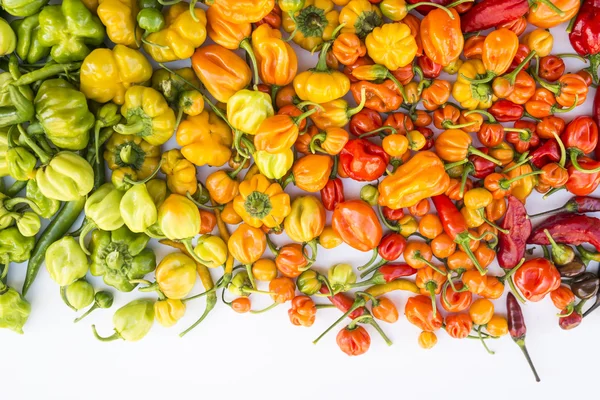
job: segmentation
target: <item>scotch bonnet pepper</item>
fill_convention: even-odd
[[[339,12],[334,8],[336,4],[331,0],[306,0],[300,10],[296,11],[294,15],[287,14],[283,16],[282,26],[285,31],[289,33],[295,32],[293,35],[293,41],[305,50],[311,51],[325,42],[333,39],[333,34],[339,24]]]
[[[142,34],[141,28],[137,26],[136,19],[139,9],[138,0],[98,0],[97,14],[100,19],[106,28],[107,35],[113,43],[136,48],[140,46],[138,41]]]
[[[11,26],[17,35],[16,52],[20,59],[30,64],[34,64],[47,57],[50,53],[50,48],[45,46],[41,45],[38,35],[40,25],[39,22],[39,14],[35,14],[21,20],[15,20],[11,22]]]
[[[154,310],[154,300],[138,299],[127,304],[116,311],[113,318],[114,329],[115,333],[108,337],[100,337],[98,334],[94,325],[92,325],[93,333],[98,340],[107,342],[120,339],[128,341],[137,341],[142,339],[149,331],[153,324],[155,315]]]
[[[51,244],[46,251],[45,256],[45,264],[51,278],[61,287],[66,286],[85,276],[89,268],[87,257],[73,237],[67,236]]]
[[[41,193],[47,198],[62,201],[71,201],[78,200],[81,196],[85,196],[92,190],[94,183],[94,172],[91,166],[85,159],[74,153],[65,151],[60,153],[53,157],[49,164],[37,170],[35,178]]]
[[[80,72],[80,90],[88,99],[103,103],[110,101],[120,105],[124,103],[126,90],[132,85],[146,83],[152,76],[152,67],[144,55],[138,51],[118,44],[112,49],[97,49],[91,52],[83,61]]]
[[[48,3],[48,0],[3,0],[1,3],[2,9],[12,16],[21,17],[25,17],[30,16],[36,13],[43,7]]]
[[[214,112],[206,110],[196,116],[188,116],[185,120],[181,122],[177,130],[176,137],[177,142],[181,147],[181,152],[183,156],[197,166],[209,165],[210,166],[221,166],[225,164],[231,156],[231,146],[233,142],[232,132],[227,123],[219,118]]]
[[[0,282],[0,328],[6,328],[20,334],[23,334],[23,327],[26,323],[31,311],[31,305],[22,297],[20,293],[4,284],[3,282]]]
[[[356,249],[364,252],[376,248],[381,240],[382,236],[382,227],[372,207],[367,203],[361,200],[349,200],[351,201],[341,202],[335,207],[332,218],[332,227],[345,243]]]

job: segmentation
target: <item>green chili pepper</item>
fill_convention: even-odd
[[[51,278],[61,287],[69,285],[79,279],[84,277],[87,272],[89,267],[87,257],[73,237],[66,236],[51,244],[46,251],[45,256],[45,264]]]
[[[38,169],[36,173],[36,178],[39,188],[43,195],[49,198],[62,201],[75,201],[81,196],[85,196],[92,190],[94,183],[94,173],[92,168],[88,162],[80,156],[72,152],[64,151],[59,153],[50,161],[48,165]]]
[[[92,325],[93,333],[98,340],[105,341],[111,341],[121,339],[128,341],[136,341],[140,340],[148,333],[152,326],[154,321],[154,301],[146,299],[138,299],[127,304],[116,311],[113,318],[114,329],[115,333],[108,337],[100,337],[98,334],[94,325]]]
[[[14,132],[16,131],[16,126],[13,126],[8,134],[8,150],[6,154],[6,160],[10,176],[19,181],[28,181],[33,177],[35,168],[37,164],[37,158],[30,152],[26,148],[16,145],[13,139]]]
[[[8,55],[14,51],[16,47],[17,39],[16,35],[12,28],[6,20],[0,17],[0,56]]]
[[[93,232],[90,244],[91,256],[91,263],[90,270],[93,276],[102,276],[105,283],[123,292],[129,292],[137,286],[129,282],[132,280],[141,279],[156,268],[156,260],[154,252],[146,246],[151,238],[142,233],[135,234],[124,226],[112,232],[97,230]]]
[[[1,0],[0,4],[4,10],[8,13],[13,16],[20,17],[26,17],[32,15],[36,13],[43,7],[47,4],[49,0]]]
[[[147,8],[141,10],[137,15],[137,21],[140,28],[144,30],[147,34],[157,32],[161,30],[165,27],[165,19],[161,11],[157,9],[153,8]]]
[[[120,209],[121,215],[126,225],[132,232],[139,233],[145,232],[149,227],[157,222],[158,214],[157,208],[147,188],[146,184],[137,184],[128,190],[123,197],[120,203]]]
[[[66,305],[73,309],[75,312],[89,306],[94,300],[94,289],[92,285],[84,279],[80,279],[65,287],[61,287],[61,296]]]
[[[6,155],[8,151],[8,128],[0,128],[0,177],[3,177],[9,175],[8,163],[7,162]]]
[[[26,237],[20,233],[17,227],[10,227],[0,231],[0,264],[4,264],[5,266],[11,262],[20,263],[29,259],[35,244],[35,237]]]
[[[99,46],[103,42],[105,35],[104,27],[99,18],[91,13],[80,0],[63,0],[61,5],[46,6],[39,15],[39,22],[40,26],[39,37],[40,43],[44,46],[51,47],[51,53],[52,59],[59,63],[65,63],[83,60],[91,51],[91,47]]]
[[[30,64],[34,64],[47,57],[50,53],[50,48],[45,46],[41,45],[38,35],[39,29],[39,14],[34,14],[24,19],[12,21],[11,24],[17,35],[16,53],[23,62]]]
[[[35,213],[30,211],[26,211],[20,215],[15,219],[17,227],[19,231],[23,236],[28,237],[33,237],[38,233],[41,228],[41,222],[39,216]]]
[[[336,264],[328,270],[328,279],[334,292],[341,291],[345,291],[346,286],[355,283],[357,278],[355,274],[351,265],[347,264]]]
[[[15,290],[7,286],[0,279],[0,328],[7,328],[22,335],[23,331],[23,327],[27,321],[31,310],[30,304]]]

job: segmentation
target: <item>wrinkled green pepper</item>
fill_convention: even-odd
[[[6,127],[4,128],[0,128],[0,178],[9,175],[8,164],[6,159],[6,155],[8,150],[8,128]]]
[[[126,292],[132,291],[136,287],[129,280],[140,279],[156,269],[156,260],[154,252],[147,247],[150,238],[144,234],[133,233],[124,226],[112,232],[97,230],[93,232],[90,246],[92,263],[90,269],[92,275],[103,277],[105,283],[121,291]]]
[[[30,16],[36,13],[50,1],[48,0],[0,0],[0,6],[9,14],[13,16],[20,17],[25,17]]]
[[[29,259],[35,243],[35,237],[26,237],[19,232],[18,228],[13,226],[0,231],[0,264],[6,265],[11,262],[20,263]]]
[[[75,311],[77,311],[89,306],[94,300],[94,289],[92,285],[84,279],[80,279],[65,287],[61,287],[61,296],[66,305],[67,305]]]
[[[36,116],[49,140],[53,142],[59,148],[71,150],[81,150],[87,147],[89,140],[89,132],[95,122],[95,117],[89,110],[85,96],[64,79],[52,79],[44,82],[40,87],[34,101]]]
[[[13,29],[5,19],[0,18],[0,56],[4,56],[9,54],[14,51],[16,47],[17,39],[16,35]]]
[[[124,222],[119,209],[119,205],[125,192],[118,190],[110,183],[106,183],[96,190],[87,200],[85,206],[85,213],[87,218],[100,229],[107,231],[113,231],[123,226]]]
[[[0,279],[0,328],[6,328],[23,335],[23,327],[27,321],[31,311],[31,306],[17,291],[7,286]]]
[[[48,198],[63,201],[74,201],[78,199],[82,196],[86,196],[92,189],[94,184],[94,171],[88,162],[80,156],[71,152],[60,152],[53,157],[49,164],[42,168],[37,169],[36,178],[41,193]]]
[[[39,25],[39,14],[34,14],[24,19],[14,20],[11,24],[17,35],[16,53],[23,62],[30,64],[34,64],[47,57],[50,53],[50,47],[43,46],[40,42],[38,37]]]
[[[105,30],[99,18],[91,13],[80,0],[63,0],[62,4],[45,7],[39,15],[40,30],[38,35],[40,44],[51,48],[51,56],[57,63],[65,63],[83,60],[91,51],[90,47],[97,47],[103,42],[105,35]]]
[[[10,176],[19,181],[27,181],[34,177],[35,173],[34,171],[37,164],[37,158],[27,149],[18,145],[14,142],[14,134],[17,130],[14,125],[9,132],[8,137],[8,150],[6,154],[6,160]]]
[[[21,234],[26,237],[32,237],[36,235],[40,231],[41,227],[41,222],[39,216],[35,213],[30,211],[26,211],[18,216],[15,220],[18,229]]]
[[[40,213],[39,215],[43,218],[49,219],[57,213],[60,207],[60,201],[53,199],[47,197],[42,194],[37,183],[33,178],[27,182],[26,197],[35,203],[39,208]]]
[[[89,267],[87,257],[80,247],[76,240],[70,236],[66,236],[51,244],[46,251],[45,256],[45,264],[51,278],[61,287],[69,285],[86,275]]]
[[[137,341],[142,339],[150,330],[154,322],[154,301],[147,299],[138,299],[127,304],[116,311],[113,317],[114,334],[108,337],[100,337],[98,334],[94,325],[92,325],[93,333],[98,340],[105,341],[111,341],[121,339],[128,341]]]
[[[147,188],[146,184],[138,184],[127,190],[120,203],[120,212],[125,224],[132,232],[139,233],[143,233],[151,226],[157,222],[158,216],[158,210]]]
[[[33,104],[33,92],[29,86],[25,85],[14,86],[13,84],[20,76],[14,76],[10,72],[0,73],[0,127],[7,127],[29,121],[33,119],[35,112]],[[16,57],[12,56],[11,62],[17,63]],[[18,74],[18,65],[15,72]]]

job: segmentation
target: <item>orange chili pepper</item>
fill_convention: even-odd
[[[424,89],[421,94],[422,103],[426,110],[432,111],[437,109],[441,106],[447,103],[450,97],[452,87],[450,82],[445,80],[436,79],[431,82],[431,84]]]
[[[364,57],[367,52],[366,46],[355,33],[340,33],[335,40],[332,46],[332,52],[336,59],[343,65],[352,65],[357,61],[359,57]]]
[[[423,46],[420,34],[420,30],[421,20],[415,16],[411,14],[407,14],[401,21],[408,26],[411,30],[411,34],[415,39],[417,46],[417,51],[416,56],[423,56]]]
[[[405,307],[405,315],[408,321],[422,330],[428,332],[433,332],[441,328],[443,323],[443,319],[441,313],[434,313],[431,301],[427,296],[419,295],[414,297],[409,298]]]
[[[278,114],[267,118],[259,125],[254,138],[254,144],[257,151],[263,150],[269,153],[274,154],[280,153],[292,147],[297,140],[299,135],[299,125],[303,120],[317,110],[313,109],[306,112],[299,116],[295,117],[284,114]]]
[[[465,272],[462,277],[463,282],[468,288],[471,293],[490,299],[497,299],[504,293],[504,285],[496,276],[481,275],[478,271],[473,269]]]
[[[201,225],[200,229],[199,234],[206,234],[211,233],[214,229],[216,225],[216,216],[211,212],[204,210],[199,210],[201,218]]]
[[[491,248],[487,245],[481,244],[474,252],[475,256],[482,268],[488,267],[493,261],[496,257],[496,253],[494,249]]]
[[[501,24],[496,27],[496,29],[503,28],[509,29],[513,32],[518,36],[521,36],[526,30],[528,23],[525,15],[514,20]]]
[[[286,106],[295,104],[295,101],[299,101],[296,95],[294,87],[290,84],[278,89],[275,99],[275,105],[280,109]]]
[[[465,183],[464,188],[462,188],[462,184],[460,180],[452,178],[447,189],[445,193],[451,200],[458,201],[463,199],[464,192],[470,190],[473,186],[472,181],[467,179]]]
[[[451,270],[470,270],[475,268],[474,264],[470,258],[467,253],[461,250],[458,250],[453,253],[447,258],[446,263],[447,267]]]
[[[232,256],[241,263],[250,266],[259,259],[260,259],[267,247],[266,237],[262,230],[250,226],[246,224],[241,224],[231,236],[228,242],[228,249]]]
[[[349,139],[349,135],[347,131],[341,128],[335,127],[329,127],[331,128],[326,128],[324,132],[319,132],[318,134],[311,138],[310,147],[311,152],[322,152],[334,156],[340,153],[348,141]]]
[[[309,154],[297,160],[292,167],[292,174],[295,185],[299,188],[307,192],[313,193],[318,192],[325,187],[330,177],[333,166],[333,160],[330,156],[324,155]]]
[[[421,348],[426,349],[430,349],[434,347],[437,343],[437,336],[432,332],[428,332],[425,331],[421,332],[418,338],[418,343]]]
[[[251,37],[252,30],[252,26],[250,22],[238,23],[234,23],[224,18],[220,11],[220,7],[209,7],[206,12],[207,22],[207,32],[209,36],[215,43],[224,47],[230,50],[234,50],[238,49],[243,41]]]
[[[227,224],[234,225],[236,225],[242,222],[242,219],[233,208],[233,201],[230,202],[226,204],[221,212],[221,217],[223,221]]]
[[[466,59],[481,59],[483,52],[483,47],[486,36],[482,35],[478,35],[476,36],[472,36],[465,40],[464,46],[463,53]]]
[[[397,110],[401,105],[403,101],[403,98],[398,88],[394,82],[388,79],[379,84],[367,81],[361,81],[351,84],[350,89],[355,100],[359,102],[362,98],[363,90],[365,94],[365,107],[380,112],[391,112]]]
[[[486,212],[486,217],[491,221],[497,221],[505,215],[507,207],[504,197],[499,199],[495,199],[485,208]]]
[[[360,112],[365,105],[365,95],[361,92],[357,100],[358,104],[356,107],[351,108],[346,100],[342,99],[337,99],[326,103],[322,103],[319,108],[313,108],[316,112],[311,115],[311,119],[318,128],[323,130],[330,127],[336,127],[341,128],[348,124],[352,116]]]
[[[218,7],[226,20],[236,23],[254,23],[260,21],[272,11],[275,5],[275,0],[245,0],[241,1],[237,0],[215,0],[211,6]]]
[[[543,87],[551,91],[556,97],[556,102],[560,105],[564,107],[578,106],[584,103],[586,100],[589,89],[584,79],[579,74],[566,74],[561,76],[555,84],[550,84],[540,79],[538,82]]]
[[[517,75],[511,92],[505,98],[512,102],[516,104],[523,105],[527,103],[531,99],[535,93],[536,87],[535,81],[531,75],[524,71],[520,71]]]
[[[389,113],[387,118],[383,124],[385,126],[389,126],[395,129],[397,134],[404,135],[409,131],[414,130],[414,126],[413,121],[409,115],[398,112],[393,113]]]
[[[429,199],[423,199],[416,204],[412,206],[409,206],[408,209],[410,214],[416,217],[420,217],[425,215],[429,212],[430,208],[430,204]]]
[[[513,32],[502,27],[501,29],[492,31],[486,38],[483,44],[482,55],[482,61],[487,72],[487,77],[484,79],[490,80],[494,77],[504,74],[509,68],[517,52],[519,44],[518,36]]]
[[[397,321],[399,316],[397,308],[391,300],[385,297],[381,297],[377,299],[377,303],[373,305],[372,310],[373,316],[378,319],[389,323],[393,323]]]
[[[277,277],[277,267],[274,261],[266,258],[262,258],[253,263],[252,268],[252,272],[256,280],[268,282]]]
[[[542,121],[537,124],[536,132],[541,139],[553,139],[560,136],[564,131],[566,127],[566,122],[561,118],[554,116],[549,116],[542,118]]]
[[[431,248],[428,244],[423,242],[412,241],[408,242],[403,252],[403,256],[407,264],[416,269],[420,269],[430,265],[432,257],[432,253]]]
[[[413,121],[415,127],[425,127],[429,126],[432,122],[432,118],[426,111],[422,110],[416,110],[411,117]],[[438,97],[434,99],[433,97],[429,99],[428,103],[431,105],[435,104],[435,100],[437,99],[442,100]],[[449,97],[449,86],[448,82],[448,99]],[[423,100],[423,95],[422,98]]]
[[[280,273],[287,277],[294,278],[298,277],[301,273],[309,267],[309,262],[306,258],[301,245],[297,243],[293,243],[282,246],[279,250],[274,251],[276,255],[275,264]]]
[[[444,288],[442,290],[441,302],[442,306],[446,311],[451,312],[460,312],[465,310],[469,308],[472,302],[472,293],[468,291],[460,291],[464,286],[462,282],[457,282],[454,286],[457,291],[455,291],[453,287],[447,284],[444,284]]]
[[[459,14],[454,9],[450,9],[452,17],[444,10],[440,9],[434,9],[425,16],[421,22],[420,31],[424,52],[432,61],[445,67],[458,58],[462,52],[464,44],[464,38],[461,29]]]
[[[219,204],[225,204],[231,202],[239,192],[239,183],[232,174],[231,172],[227,172],[223,170],[219,170],[209,175],[206,180],[205,185],[212,199]]]
[[[431,250],[433,255],[438,258],[442,259],[450,257],[456,250],[456,243],[445,233],[436,236],[430,243]]]
[[[270,295],[274,302],[280,304],[290,301],[294,298],[296,286],[293,280],[287,277],[278,277],[269,282],[269,287]]]
[[[540,2],[531,7],[527,18],[529,23],[538,27],[546,29],[554,27],[575,17],[580,7],[581,1],[577,0],[550,0],[547,2]],[[555,7],[548,7],[550,3]]]
[[[452,314],[447,316],[445,320],[445,328],[448,333],[450,337],[457,339],[463,339],[467,337],[470,333],[473,327],[473,324],[469,315],[464,313],[460,314]]]
[[[312,326],[315,320],[316,316],[317,309],[313,300],[309,297],[304,295],[300,295],[293,298],[291,308],[288,310],[288,314],[290,321],[293,325],[300,326],[308,327]]]
[[[383,235],[381,223],[370,205],[362,200],[352,200],[339,203],[335,208],[332,217],[332,227],[345,243],[354,248],[361,251],[368,251],[374,249],[379,243]]]
[[[282,86],[290,84],[296,76],[298,68],[297,56],[293,48],[285,41],[281,39],[281,32],[277,29],[271,28],[268,24],[264,24],[255,29],[252,34],[252,48],[256,56],[259,68],[258,73],[263,83],[271,85]]]
[[[436,139],[436,152],[442,160],[449,162],[459,162],[465,160],[471,153],[494,163],[500,165],[500,162],[492,157],[484,153],[472,146],[472,140],[469,134],[461,130],[455,129],[449,129],[442,132]]]

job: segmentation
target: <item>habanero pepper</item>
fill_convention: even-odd
[[[369,204],[361,200],[352,200],[340,203],[335,208],[332,218],[332,226],[345,243],[356,249],[363,251],[368,251],[376,248],[379,244],[383,236],[382,227],[375,212]]]
[[[567,169],[569,176],[569,178],[565,186],[568,191],[578,196],[586,196],[594,192],[600,184],[600,172],[590,173],[578,171],[572,164]],[[578,159],[578,163],[581,168],[589,170],[597,170],[600,166],[600,162],[587,157],[583,156]]]
[[[339,155],[339,162],[344,172],[351,178],[357,181],[371,181],[376,180],[383,175],[389,163],[389,157],[382,147],[375,144],[365,139],[354,139],[349,141]]]
[[[591,64],[588,70],[592,75],[592,80],[596,85],[598,82],[598,69],[600,66],[600,24],[597,23],[600,18],[600,3],[595,0],[584,0],[570,32],[569,33],[569,39],[574,50],[580,55],[589,59]]]
[[[569,150],[571,163],[574,168],[581,172],[593,173],[600,172],[600,168],[589,170],[581,168],[578,162],[578,157],[592,153],[596,148],[598,144],[598,127],[592,118],[588,116],[578,116],[568,124],[560,139],[563,143],[565,147]]]
[[[552,28],[570,20],[576,16],[580,8],[581,0],[538,0],[535,4],[531,6],[527,18],[529,23],[537,27],[545,29]]]
[[[553,263],[545,258],[535,258],[525,262],[517,269],[512,278],[516,286],[526,299],[533,302],[537,302],[543,299],[548,294],[560,287],[561,281],[560,273]]]
[[[399,109],[403,102],[403,97],[399,90],[398,86],[391,80],[387,79],[381,83],[377,83],[366,81],[361,81],[351,84],[350,89],[354,98],[358,101],[363,99],[362,93],[364,92],[365,104],[365,108],[384,113],[392,112]]]
[[[497,101],[487,110],[497,121],[502,122],[512,122],[517,121],[523,117],[524,113],[524,107],[520,105],[514,103],[508,100],[502,99]]]
[[[450,9],[450,15],[446,10],[436,9],[428,13],[426,17],[421,21],[420,32],[424,53],[433,61],[443,66],[447,66],[458,58],[462,52],[464,44],[464,38],[461,29],[460,17],[455,9]]]
[[[343,182],[340,178],[334,177],[329,179],[326,185],[320,190],[321,198],[322,202],[326,210],[333,211],[338,204],[345,202],[344,187]]]
[[[349,130],[351,134],[357,137],[366,133],[373,131],[382,127],[383,125],[383,120],[379,112],[373,110],[369,108],[364,108],[356,114],[351,117],[349,125]]]

